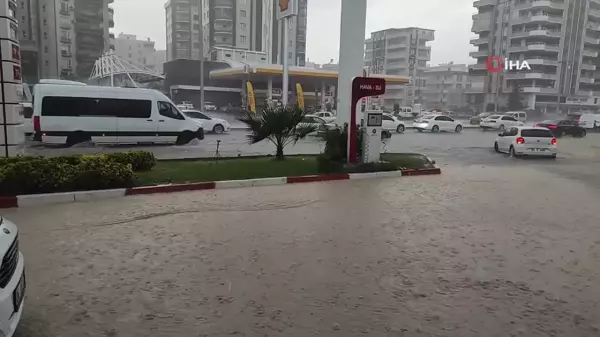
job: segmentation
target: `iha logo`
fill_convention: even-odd
[[[512,60],[506,59],[508,58],[503,59],[497,56],[489,56],[486,62],[487,69],[491,72],[499,72],[502,70],[510,71],[515,70],[521,70],[525,69],[532,70],[527,61]]]

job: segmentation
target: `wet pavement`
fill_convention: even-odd
[[[600,336],[600,271],[600,211],[600,170],[595,156],[575,155],[554,161],[514,159],[486,152],[488,162],[470,163],[458,159],[458,149],[438,158],[444,170],[443,175],[278,186],[132,197],[88,203],[6,210],[2,213],[20,226],[21,247],[27,260],[28,285],[23,319],[17,337],[60,336],[394,336],[499,336]]]

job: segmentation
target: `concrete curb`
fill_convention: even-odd
[[[225,181],[173,184],[105,190],[83,191],[28,195],[0,197],[0,209],[68,203],[81,202],[122,197],[127,196],[205,190],[238,188],[260,186],[267,186],[316,182],[363,179],[393,177],[425,175],[442,174],[438,167],[429,169],[405,170],[384,172],[316,175],[306,176],[282,177],[255,179]]]

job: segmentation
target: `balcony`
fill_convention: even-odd
[[[558,75],[554,74],[550,74],[539,72],[534,72],[536,71],[532,72],[518,72],[512,73],[510,72],[505,74],[505,78],[508,79],[512,79],[523,80],[527,79],[548,80],[556,80]]]
[[[520,4],[518,4],[514,7],[517,9],[542,8],[551,9],[565,9],[565,2],[563,1],[551,0],[533,0],[526,3]]]
[[[472,45],[476,45],[476,46],[484,44],[488,44],[490,41],[490,39],[488,38],[478,38],[476,39],[471,39],[470,42]]]
[[[550,86],[540,86],[527,85],[519,87],[521,88],[523,93],[531,93],[550,94],[556,94],[557,90],[554,88]]]
[[[487,70],[487,65],[484,63],[479,63],[475,64],[469,65],[469,69],[471,69],[475,71],[480,70]]]
[[[60,28],[67,30],[71,30],[73,28],[72,23],[68,22],[65,22],[61,20],[60,25],[59,23]]]
[[[594,58],[598,57],[598,53],[597,51],[593,51],[585,49],[584,50],[582,54],[585,57],[589,57]]]
[[[510,52],[514,52],[535,51],[558,52],[560,51],[559,46],[559,45],[543,43],[544,42],[533,42],[535,43],[530,43],[526,45],[514,45],[509,47],[508,50]]]
[[[235,6],[234,5],[232,0],[216,0],[214,3],[214,8],[224,8],[231,9]]]
[[[72,53],[69,51],[61,51],[61,56],[64,57],[72,57]]]
[[[600,19],[600,10],[594,9],[589,9],[588,12],[589,16],[596,19]]]
[[[61,7],[59,11],[60,14],[62,15],[66,15],[66,16],[70,15],[71,11],[71,8],[67,7]]]
[[[592,37],[585,36],[584,39],[584,43],[587,44],[596,45],[600,45],[600,39],[596,38],[592,38]]]
[[[510,37],[513,38],[534,37],[543,37],[560,38],[561,36],[561,32],[559,31],[540,29],[533,29],[535,30],[522,31],[512,32],[512,33]]]
[[[496,2],[495,0],[478,0],[480,1],[475,1],[473,4],[474,7],[478,8],[488,6],[493,6],[497,3]]]
[[[474,58],[488,57],[489,56],[489,52],[486,50],[484,51],[473,51],[469,53],[469,57],[470,56]]]
[[[547,14],[537,14],[535,15],[518,17],[514,21],[515,24],[538,23],[553,23],[562,24],[563,22],[563,17],[561,16],[551,16]]]
[[[580,83],[593,84],[595,83],[595,79],[594,78],[584,77],[580,77],[579,80]]]
[[[67,44],[71,44],[72,40],[71,38],[67,37],[60,37],[60,42],[63,43]]]
[[[600,31],[600,24],[599,24],[592,22],[588,22],[587,27],[589,29],[596,31]]]
[[[595,71],[596,69],[596,65],[588,63],[581,63],[580,68],[582,70]]]
[[[530,65],[541,65],[554,66],[558,66],[558,60],[554,59],[534,58],[528,58],[524,60]]]

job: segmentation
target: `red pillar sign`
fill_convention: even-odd
[[[357,105],[360,100],[365,97],[381,95],[385,93],[386,83],[385,79],[379,78],[359,77],[355,77],[352,82],[352,96],[350,120],[349,126],[348,157],[348,161],[355,164],[358,160],[357,149],[357,129],[356,127],[357,123],[356,119],[357,109]]]

